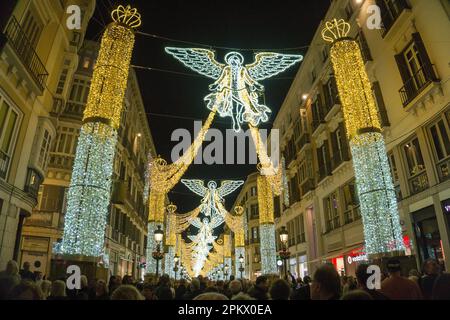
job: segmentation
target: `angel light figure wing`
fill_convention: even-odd
[[[199,179],[181,179],[181,182],[189,189],[196,194],[203,197],[207,194],[208,190],[209,189],[204,186],[204,181]]]
[[[165,51],[175,57],[175,58],[194,71],[205,76],[215,79],[219,78],[225,65],[220,63],[215,60],[215,55],[214,51],[198,48],[186,48],[166,47]]]
[[[302,61],[303,57],[302,55],[282,54],[271,52],[262,52],[255,55],[255,60],[252,64],[246,65],[249,74],[253,79],[257,81],[269,78],[282,72],[289,68],[296,63]]]
[[[218,215],[215,215],[212,219],[210,223],[210,225],[211,231],[219,226],[225,222],[224,218]]]
[[[220,198],[222,198],[231,193],[241,186],[244,182],[245,181],[239,180],[235,181],[231,180],[226,180],[222,182],[220,187],[216,191]]]
[[[197,218],[193,219],[190,223],[190,224],[199,229],[203,226],[203,224],[199,218]]]

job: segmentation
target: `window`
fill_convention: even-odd
[[[324,140],[322,147],[321,145],[317,150],[317,154],[319,171],[319,181],[320,181],[326,177],[326,176],[331,174],[330,153],[329,154],[328,140]]]
[[[333,192],[332,194],[324,199],[325,214],[326,232],[333,230],[339,227],[340,227],[339,206],[337,196],[337,192]]]
[[[389,30],[400,15],[404,9],[409,8],[409,7],[405,0],[376,0],[376,3],[380,8],[384,29],[383,35],[385,35]]]
[[[70,66],[70,60],[66,59],[65,58],[63,70],[62,71],[57,85],[56,94],[62,94],[64,90],[66,81],[67,80],[68,70],[68,66]]]
[[[51,136],[48,130],[44,129],[44,133],[43,137],[39,154],[38,163],[39,166],[44,170],[47,163],[48,156],[51,143]]]
[[[259,217],[258,206],[258,204],[252,204],[250,207],[251,215],[251,219],[255,219]]]
[[[417,138],[413,138],[412,140],[407,143],[403,146],[404,154],[405,154],[408,166],[408,172],[411,177],[425,170],[424,160],[422,156],[420,147],[419,142]]]
[[[402,197],[402,195],[399,183],[399,175],[395,159],[394,155],[391,151],[391,153],[388,153],[388,157],[389,161],[391,174],[394,184],[394,186],[398,202],[399,201],[401,201]]]
[[[321,97],[320,95],[317,95],[316,100],[311,104],[312,120],[312,128],[313,132],[317,129],[320,124],[324,122],[324,115]]]
[[[252,196],[256,196],[257,194],[257,187],[251,187],[250,194]]]
[[[64,194],[65,188],[60,186],[47,185],[43,185],[39,194],[40,198],[38,203],[38,207],[40,211],[55,212],[62,212],[62,201]]]
[[[72,128],[68,127],[59,127],[58,130],[58,136],[55,151],[57,153],[67,154],[70,155],[74,155],[76,150],[77,138],[79,134],[79,129]]]
[[[300,199],[300,194],[298,180],[298,174],[295,175],[295,176],[290,179],[289,184],[290,203],[290,204],[294,204],[294,203],[299,201]]]
[[[73,102],[84,103],[86,104],[89,91],[90,81],[86,81],[81,79],[74,79],[72,88],[69,100]]]
[[[331,133],[331,140],[333,153],[333,157],[332,161],[333,169],[337,168],[343,161],[349,160],[349,155],[346,134],[345,136],[345,131],[342,121],[338,127],[335,131]]]
[[[296,242],[297,244],[305,242],[305,236],[304,219],[303,214],[301,214],[295,219],[296,231]]]
[[[312,69],[311,72],[311,83],[314,83],[315,79],[316,81],[317,75],[315,69]]]
[[[83,68],[85,69],[89,69],[91,64],[91,59],[89,57],[85,57],[83,61]]]
[[[279,218],[281,216],[280,201],[280,196],[275,196],[274,199],[274,216],[275,218]]]
[[[33,10],[28,10],[26,13],[22,23],[22,27],[28,39],[33,47],[33,49],[36,48],[42,29],[42,26],[38,19],[37,20],[35,13],[31,11]]]
[[[405,106],[412,100],[432,81],[437,81],[438,79],[434,71],[433,66],[426,50],[425,46],[419,33],[417,32],[412,34],[412,41],[401,53],[395,56],[395,57],[404,85],[399,91],[403,105]]]
[[[351,2],[353,0],[350,0],[346,6],[345,8],[345,12],[346,20],[350,20],[350,18],[351,18],[353,14],[353,10]]]
[[[19,126],[19,113],[0,96],[0,178],[6,179],[13,150],[15,145],[14,140],[18,130]]]
[[[259,240],[259,231],[258,227],[252,227],[252,240],[255,241]]]
[[[322,51],[322,61],[325,62],[328,58],[328,50],[327,46],[325,46]]]
[[[443,117],[435,123],[429,127],[429,133],[432,143],[436,160],[437,160],[437,168],[439,179],[442,182],[450,178],[450,128],[449,121]]]
[[[344,205],[344,223],[350,223],[360,218],[359,204],[359,200],[356,187],[354,179],[348,183],[343,186],[342,189]]]
[[[450,144],[448,123],[444,123],[444,119],[440,119],[437,123],[433,124],[429,129],[431,138],[435,152],[435,155],[438,161],[442,160],[450,156]]]
[[[421,149],[417,137],[415,137],[405,144],[403,146],[403,152],[407,162],[409,179],[408,180],[411,194],[415,194],[427,189],[429,185],[427,175],[425,169],[424,161],[421,153]]]
[[[325,103],[327,111],[330,111],[333,106],[339,102],[337,87],[336,82],[334,75],[332,75],[326,84],[323,86]]]

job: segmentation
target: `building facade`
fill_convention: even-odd
[[[1,56],[0,61],[0,220],[0,268],[4,268],[7,261],[11,259],[20,260],[21,235],[24,219],[29,216],[37,203],[39,189],[46,175],[50,149],[56,139],[57,131],[57,120],[51,114],[55,103],[67,93],[66,79],[70,77],[77,65],[77,52],[84,35],[88,22],[94,11],[95,1],[83,0],[69,2],[78,5],[83,13],[79,29],[69,30],[66,25],[67,16],[66,6],[69,1],[25,1],[20,0],[4,4],[6,9],[2,11],[3,20],[0,47]]]
[[[239,205],[244,208],[243,215],[245,215],[245,246],[244,269],[243,274],[245,278],[255,280],[257,276],[261,275],[261,261],[259,229],[259,215],[257,189],[257,177],[259,173],[256,172],[249,175],[242,187],[240,192],[235,201],[233,208]]]
[[[441,40],[450,36],[449,6],[447,1],[401,0],[366,1],[346,0],[334,0],[331,4],[323,21],[343,18],[351,24],[350,36],[358,40],[378,107],[397,195],[406,254],[403,258],[405,267],[420,269],[421,264],[428,258],[436,259],[448,271],[450,260],[449,234],[450,230],[450,106],[449,59],[450,43]],[[368,259],[364,251],[363,229],[354,177],[352,161],[345,130],[343,117],[329,56],[329,45],[322,40],[321,31],[323,27],[322,22],[316,32],[299,70],[276,118],[273,127],[280,130],[280,149],[285,159],[289,193],[275,198],[276,212],[282,212],[276,220],[277,231],[285,225],[289,234],[288,246],[291,253],[289,269],[296,276],[309,275],[321,262],[332,262],[340,273],[354,274],[357,264]],[[370,23],[370,5],[378,5],[383,23],[374,29]]]
[[[146,166],[148,161],[147,154],[156,155],[135,71],[130,70],[127,89],[124,101],[124,110],[122,114],[115,154],[112,195],[109,218],[105,238],[105,252],[98,262],[109,268],[110,275],[130,275],[139,280],[143,277],[144,269],[148,210],[147,201],[144,195]],[[50,148],[47,173],[38,193],[38,202],[30,217],[25,219],[22,236],[21,262],[30,261],[33,271],[38,271],[51,276],[51,267],[52,259],[58,259],[57,248],[63,233],[67,189],[70,183],[78,136],[82,125],[82,119],[94,66],[99,50],[99,43],[84,40],[77,54],[75,72],[68,82],[66,99],[62,98],[55,103],[51,113],[56,125],[56,141]]]

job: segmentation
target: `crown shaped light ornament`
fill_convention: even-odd
[[[168,208],[166,208],[169,213],[172,214],[177,210],[177,206],[172,203],[171,203],[166,207]]]
[[[348,23],[343,19],[337,20],[335,17],[335,19],[325,22],[325,26],[322,31],[322,37],[325,41],[333,43],[334,41],[347,37],[347,36],[350,31],[350,24]]]
[[[141,16],[138,12],[136,8],[131,8],[130,4],[125,7],[121,5],[119,5],[116,9],[112,11],[111,16],[113,20],[114,21],[119,24],[124,25],[131,29],[133,29],[137,28],[141,25],[142,21],[141,20]]]
[[[243,215],[242,214],[244,210],[244,208],[242,206],[238,205],[239,206],[235,206],[234,209],[235,212],[237,216]]]

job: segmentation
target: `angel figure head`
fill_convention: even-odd
[[[244,58],[242,54],[233,51],[226,54],[224,60],[226,64],[216,61],[214,51],[198,48],[182,48],[168,47],[164,50],[173,56],[192,70],[215,80],[209,87],[211,93],[204,98],[208,108],[214,112],[218,112],[221,117],[231,117],[234,131],[239,132],[244,122],[256,127],[261,122],[267,122],[270,109],[260,101],[260,92],[264,92],[264,86],[257,82],[272,77],[280,73],[303,59],[302,55],[284,54],[269,52],[260,52],[255,55],[255,61],[250,64],[244,64]]]

